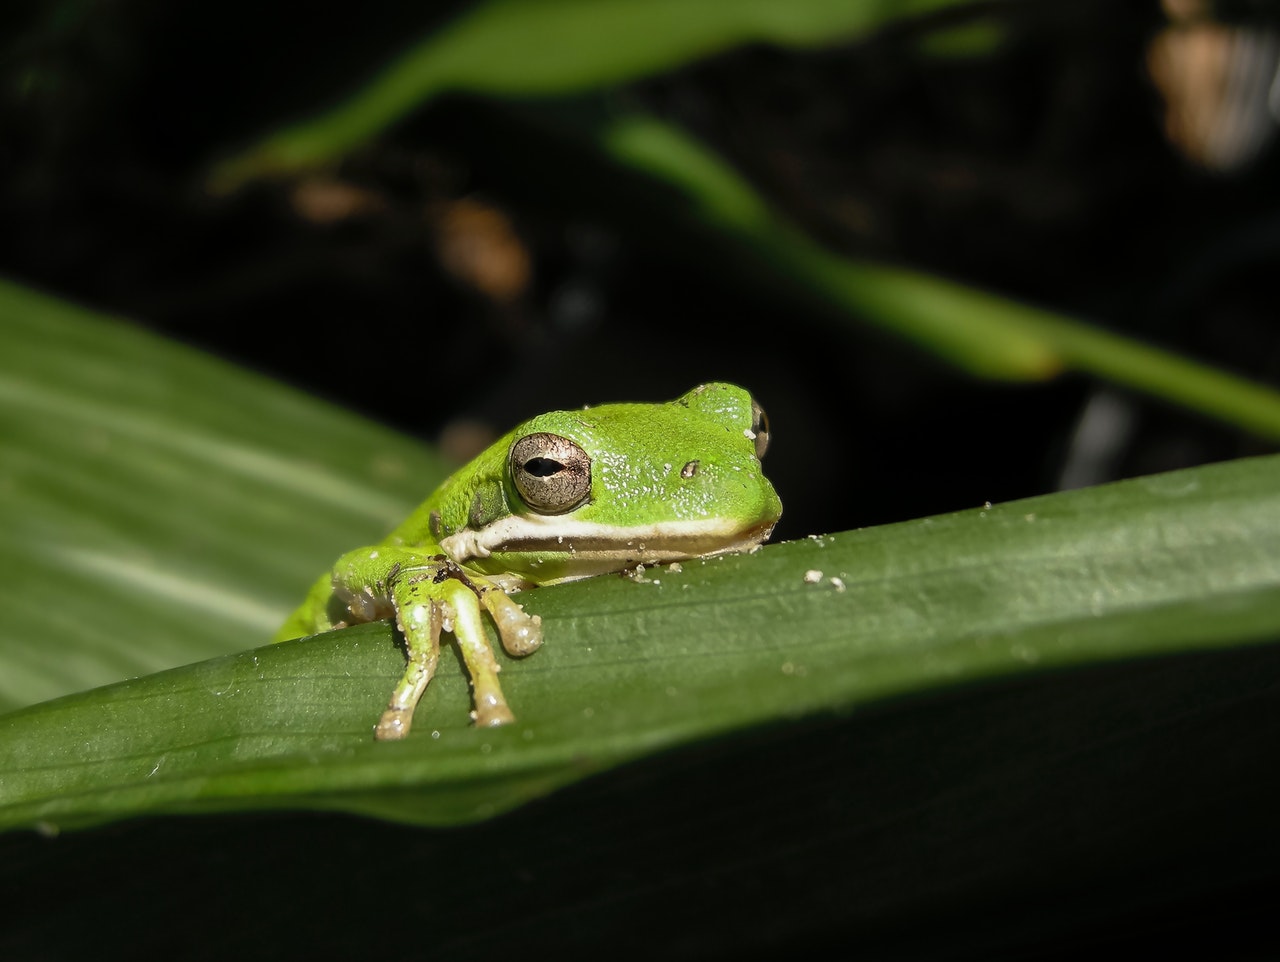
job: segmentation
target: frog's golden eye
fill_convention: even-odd
[[[754,436],[755,452],[758,459],[763,459],[768,447],[770,438],[770,430],[767,416],[763,408],[753,399],[752,404],[752,422],[751,431]]]
[[[589,496],[591,489],[591,459],[581,447],[570,439],[550,433],[540,432],[519,438],[512,444],[509,455],[510,472],[517,490],[526,503],[537,512],[545,514],[559,514],[577,507]]]

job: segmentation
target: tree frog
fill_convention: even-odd
[[[476,726],[498,726],[515,720],[496,678],[500,668],[484,630],[482,607],[495,622],[505,650],[514,657],[532,653],[543,642],[540,617],[528,615],[507,593],[653,564],[678,561],[749,549],[767,540],[782,511],[781,502],[760,468],[770,435],[763,410],[744,389],[727,383],[706,383],[667,403],[619,403],[540,415],[522,423],[450,477],[381,543],[343,554],[277,634],[278,641],[393,616],[404,639],[408,665],[375,729],[376,739],[401,739],[409,733],[414,710],[437,666],[441,631],[453,632],[472,682]]]

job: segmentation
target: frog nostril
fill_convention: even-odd
[[[699,461],[696,459],[688,462],[682,467],[680,474],[682,478],[687,479],[691,478],[696,475],[699,469]]]

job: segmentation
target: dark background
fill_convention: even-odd
[[[752,276],[723,249],[693,238],[669,199],[604,163],[574,121],[590,110],[642,108],[674,121],[722,152],[788,217],[837,250],[928,270],[1078,316],[1264,382],[1280,380],[1280,338],[1272,321],[1276,151],[1268,148],[1229,172],[1200,167],[1163,136],[1164,105],[1146,70],[1147,49],[1166,22],[1155,4],[993,4],[1006,42],[980,57],[923,57],[920,25],[899,26],[860,44],[801,52],[749,46],[619,90],[601,102],[501,103],[453,96],[434,103],[337,168],[298,182],[257,184],[225,197],[208,191],[210,167],[269,131],[330,104],[424,30],[419,9],[383,0],[352,21],[285,4],[222,4],[204,16],[159,3],[11,7],[0,108],[0,271],[111,311],[432,440],[457,419],[478,420],[493,432],[550,407],[674,397],[701,380],[733,379],[751,388],[771,415],[776,444],[768,466],[788,508],[778,538],[894,520],[1055,490],[1072,467],[1071,438],[1086,403],[1108,387],[1081,375],[1025,386],[976,381],[887,334],[835,318],[800,292]],[[1256,439],[1123,391],[1111,453],[1082,477],[1093,483],[1267,450]]]
[[[468,456],[482,436],[544,409],[608,400],[665,400],[706,379],[744,383],[770,412],[775,440],[767,465],[786,506],[780,539],[890,521],[1270,450],[1254,436],[1079,375],[1022,385],[978,381],[888,334],[848,323],[784,284],[743,271],[731,252],[690,234],[675,202],[605,163],[581,133],[584,113],[641,108],[679,124],[726,156],[783,214],[837,251],[927,270],[1061,311],[1264,382],[1280,382],[1273,264],[1280,241],[1275,151],[1267,128],[1258,151],[1217,166],[1165,136],[1165,104],[1146,67],[1149,47],[1167,22],[1156,3],[989,4],[1007,40],[977,57],[923,55],[920,24],[899,25],[866,41],[807,52],[748,46],[586,101],[503,103],[458,96],[436,101],[330,171],[219,195],[207,189],[210,166],[268,132],[337,100],[428,25],[466,4],[418,6],[382,1],[332,11],[294,4],[6,3],[0,21],[0,273],[146,325]],[[1068,805],[1074,824],[1014,826],[1038,769],[1034,751],[1014,758],[1004,809],[972,812],[948,760],[995,738],[993,700],[1016,699],[1030,725],[1063,726],[1056,681],[1023,689],[961,693],[904,723],[890,706],[855,721],[829,719],[695,749],[609,775],[485,826],[435,833],[320,815],[139,822],[62,838],[9,840],[0,913],[5,958],[68,958],[104,941],[148,955],[474,956],[560,946],[572,955],[758,958],[837,945],[870,957],[1050,958],[1195,947],[1238,957],[1277,949],[1261,912],[1277,895],[1269,771],[1248,773],[1185,731],[1165,728],[1132,747],[1090,748]],[[1254,654],[1098,671],[1090,690],[1150,688],[1152,703],[1198,697],[1205,679],[1260,686],[1232,703],[1234,729],[1274,740],[1274,654]],[[1101,456],[1084,458],[1075,436],[1088,405],[1109,404],[1110,439]],[[891,784],[866,785],[884,769],[835,770],[848,749],[914,760]],[[1191,825],[1202,835],[1175,859],[1160,844]],[[1266,7],[1230,9],[1249,30],[1268,29]],[[882,834],[862,828],[924,796],[919,818],[888,817]],[[723,813],[702,807],[730,784],[743,804]],[[974,758],[974,779],[1006,786],[990,758]],[[1100,694],[1085,717],[1100,725],[1107,707]]]

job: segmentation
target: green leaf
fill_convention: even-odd
[[[264,643],[324,566],[344,549],[382,537],[444,474],[441,463],[420,445],[312,398],[136,330],[0,280],[0,574],[6,587],[6,612],[0,636],[0,710]]]
[[[220,167],[213,181],[226,190],[245,180],[327,163],[345,154],[443,92],[462,91],[517,97],[560,95],[629,82],[748,42],[761,41],[784,46],[816,46],[845,42],[889,23],[942,8],[971,5],[971,0],[859,0],[793,0],[784,4],[769,0],[502,0],[479,4],[410,49],[342,104],[315,118],[282,131]]]
[[[773,212],[754,188],[713,153],[672,125],[641,115],[615,117],[596,132],[604,150],[624,163],[679,189],[695,216],[743,248],[754,261],[752,272],[780,271],[858,320],[880,326],[935,352],[961,368],[981,376],[1017,380],[1050,378],[1066,369],[1085,371],[1220,419],[1273,440],[1280,439],[1280,392],[1068,317],[918,271],[839,256],[816,243]]]
[[[49,676],[72,685],[87,661],[94,670],[230,653],[27,707],[0,717],[0,827],[73,827],[144,814],[300,808],[341,810],[416,823],[445,825],[485,818],[621,762],[718,734],[1071,666],[1280,640],[1280,457],[1245,460],[956,514],[767,547],[759,553],[537,590],[521,600],[544,620],[547,645],[527,660],[505,660],[504,687],[520,721],[507,729],[476,730],[468,726],[469,693],[461,667],[446,657],[423,702],[413,737],[400,744],[375,744],[370,731],[404,662],[389,624],[380,623],[259,648],[276,613],[282,618],[326,559],[386,528],[402,494],[421,483],[402,474],[415,446],[244,372],[10,286],[0,289],[3,527],[0,559],[13,602],[0,629],[0,677]],[[387,482],[375,468],[394,453],[402,468]]]
[[[531,658],[508,663],[503,685],[521,720],[508,730],[472,730],[465,677],[448,659],[424,699],[415,735],[403,744],[375,744],[370,730],[403,663],[391,628],[380,623],[274,646],[256,647],[336,552],[383,532],[437,469],[409,443],[330,407],[127,327],[8,285],[0,286],[0,436],[6,457],[0,463],[0,562],[11,599],[0,632],[0,672],[15,703],[37,692],[235,650],[230,654],[39,704],[0,716],[0,826],[76,826],[147,813],[289,808],[337,809],[414,822],[444,825],[486,817],[627,759],[721,733],[970,683],[1110,659],[1275,640],[1280,627],[1280,457],[1247,460],[959,514],[773,546],[751,555],[650,571],[641,579],[605,578],[530,592],[524,603],[544,619],[547,644]]]

